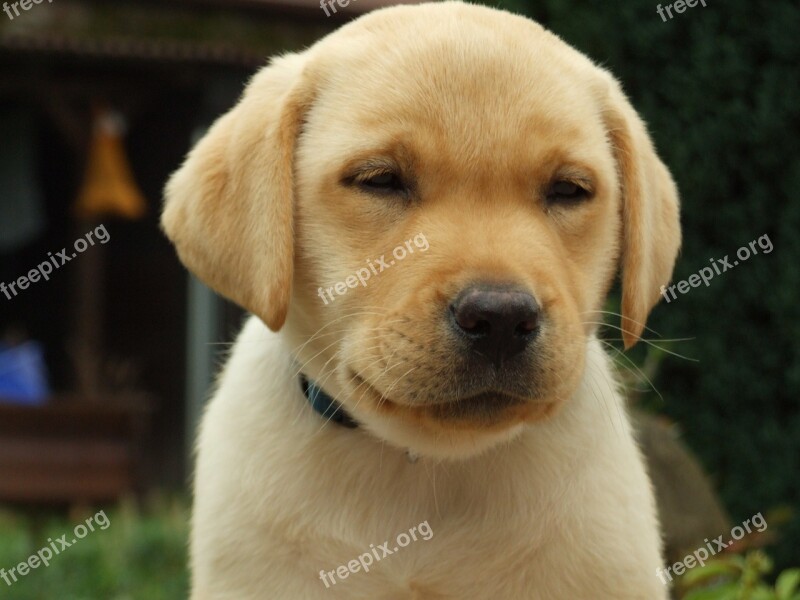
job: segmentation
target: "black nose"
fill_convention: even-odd
[[[540,310],[535,298],[529,293],[516,287],[495,285],[474,285],[463,290],[455,299],[451,305],[452,325],[456,331],[466,336],[475,352],[497,366],[507,359],[522,352],[538,334]]]

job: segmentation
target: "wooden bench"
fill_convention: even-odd
[[[89,401],[73,397],[58,397],[41,406],[20,406],[0,403],[0,502],[35,504],[85,504],[115,500],[124,495],[142,491],[143,484],[142,471],[143,447],[152,405],[146,396],[130,395],[122,397],[116,396]]]

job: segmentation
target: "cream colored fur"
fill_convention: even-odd
[[[256,318],[251,318],[238,340],[205,418],[199,439],[200,457],[196,473],[193,543],[194,598],[310,600],[314,599],[405,600],[418,599],[529,600],[656,600],[668,597],[654,570],[661,565],[659,535],[651,489],[631,433],[623,401],[613,389],[609,361],[596,342],[589,343],[586,375],[575,395],[555,418],[530,428],[513,441],[462,463],[423,459],[411,464],[404,453],[369,436],[336,426],[323,426],[318,414],[308,410],[294,375],[296,369],[283,336],[269,332]],[[376,563],[369,573],[356,573],[327,589],[319,578],[319,569],[332,570],[426,519],[434,532],[430,541],[419,540]]]
[[[216,123],[168,184],[162,224],[186,265],[208,284],[251,311],[203,419],[198,446],[191,552],[193,599],[516,600],[661,600],[668,595],[655,573],[661,562],[661,545],[652,492],[609,362],[595,336],[607,291],[617,270],[622,273],[622,335],[627,347],[637,342],[661,285],[668,282],[680,241],[677,192],[641,121],[613,78],[539,25],[501,11],[449,2],[379,10],[344,27],[301,54],[282,56],[255,76],[239,104]],[[517,364],[513,393],[526,402],[485,419],[440,420],[434,408],[481,391],[443,318],[455,293],[475,280],[511,282],[534,293],[545,317],[535,352]],[[326,305],[316,293],[422,231],[430,250],[418,252]],[[319,576],[426,521],[434,533],[327,588]],[[355,430],[324,422],[299,390],[299,372],[319,382],[361,425]],[[379,164],[414,182],[407,195],[378,195],[354,183]],[[552,204],[545,198],[550,185],[574,179],[591,188],[591,198],[576,204]]]

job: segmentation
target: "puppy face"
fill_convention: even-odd
[[[339,30],[303,54],[283,59],[256,76],[241,102],[212,129],[169,184],[163,223],[185,262],[212,285],[259,315],[276,330],[290,308],[286,331],[305,373],[334,395],[359,422],[379,436],[399,446],[435,456],[464,456],[511,437],[525,425],[552,415],[573,394],[583,372],[587,338],[595,328],[602,301],[619,266],[623,272],[623,332],[627,346],[635,342],[662,285],[668,281],[680,239],[675,185],[654,152],[644,127],[611,77],[533,22],[498,11],[454,3],[380,10]]]

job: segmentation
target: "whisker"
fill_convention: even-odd
[[[690,341],[697,339],[696,337],[687,337],[685,338],[672,338],[668,339],[660,338],[657,341],[659,344],[664,343],[670,343]],[[603,339],[607,341],[623,341],[623,338],[618,338],[604,337]],[[657,343],[656,341],[650,340],[653,343]]]
[[[320,427],[314,435],[318,434],[324,429],[326,425],[328,425],[335,415],[341,410],[343,410],[343,406],[341,403],[337,403],[337,407],[334,410],[330,415]],[[360,386],[362,384],[359,384],[359,388]],[[352,380],[354,377],[350,379]],[[376,363],[371,363],[374,364]]]
[[[352,312],[341,316],[327,323],[314,332],[303,344],[292,350],[292,354],[296,354],[302,351],[305,346],[312,341],[324,330],[332,325],[340,322],[345,319],[348,319],[355,316],[368,315],[385,315],[386,311],[381,312],[365,310],[361,310]]]
[[[640,341],[653,347],[659,350],[685,360],[692,362],[700,362],[699,359],[694,358],[683,355],[657,345],[657,344],[645,338],[640,338]],[[582,324],[594,324],[613,328],[618,330],[623,333],[625,333],[625,331],[619,327],[607,323],[587,321]]]
[[[359,358],[367,354],[372,351],[380,348],[380,344],[363,348],[352,354],[351,358]],[[324,388],[325,383],[337,372],[337,368],[331,368],[324,376],[321,380],[317,382],[318,387]],[[334,354],[325,364],[321,370],[321,373],[325,374],[325,368],[330,361],[335,357],[341,354],[345,350],[343,348],[334,353]],[[374,364],[381,359],[381,357],[377,357],[375,362],[371,363]]]
[[[295,374],[295,376],[299,375],[302,371],[307,365],[321,354],[323,354],[325,351],[339,343],[342,340],[336,340],[318,352],[310,358],[303,363],[299,368]],[[394,324],[399,321],[389,321],[391,322],[384,323],[376,327],[364,330],[364,332],[373,332],[388,329],[388,325],[389,326]]]
[[[589,363],[587,372],[593,383],[590,389],[596,401],[600,401],[597,395],[599,390],[594,389],[599,387],[597,384],[597,378],[598,372],[593,364]],[[608,401],[604,393],[599,392],[606,409],[606,417],[611,425],[616,431],[616,423],[611,419]],[[613,397],[615,393],[614,387],[604,371],[605,370],[600,369],[601,380],[605,383]],[[620,419],[622,418],[619,407],[616,403],[615,406]]]
[[[662,395],[657,389],[651,380],[647,376],[630,358],[617,348],[611,344],[602,340],[599,340],[601,343],[610,348],[622,358],[624,358],[647,382],[656,394],[657,394],[663,403],[665,401]],[[624,365],[630,372],[636,374],[628,367]]]
[[[381,398],[379,403],[385,399],[388,399],[389,393],[401,380],[412,372],[417,369],[417,366],[412,366],[412,368],[395,380],[395,381],[385,392],[381,394]]]
[[[579,314],[584,315],[596,313],[605,314],[612,316],[618,317],[621,319],[627,318],[621,314],[616,312],[603,310],[591,310]],[[656,331],[648,327],[643,323],[637,321],[628,317],[627,319],[632,322],[643,327],[643,329],[651,332],[660,337],[660,334]]]

